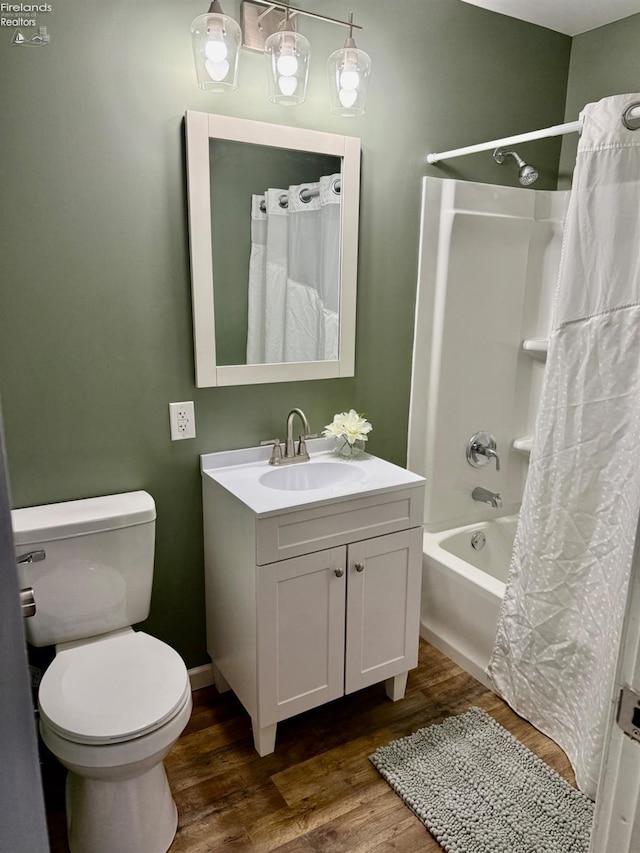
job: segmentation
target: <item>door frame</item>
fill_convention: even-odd
[[[27,850],[31,853],[46,853],[49,849],[42,782],[38,757],[38,746],[23,623],[19,600],[19,589],[11,522],[8,477],[1,408],[0,409],[0,756],[0,850]]]
[[[627,598],[626,610],[622,628],[615,676],[610,699],[610,709],[603,753],[603,759],[597,793],[593,827],[590,845],[590,853],[634,853],[640,849],[640,743],[624,733],[617,723],[619,698],[621,689],[626,686],[640,695],[640,522],[639,518]]]

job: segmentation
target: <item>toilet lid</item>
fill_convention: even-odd
[[[178,712],[184,704],[190,691],[189,677],[184,662],[177,652],[161,641],[142,632],[127,632],[59,651],[42,678],[38,696],[41,715],[55,733],[69,740],[80,743],[105,743],[126,741],[157,729]]]

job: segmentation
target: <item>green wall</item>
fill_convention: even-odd
[[[126,2],[57,0],[46,20],[52,41],[38,48],[10,45],[11,30],[0,30],[1,109],[3,133],[0,323],[0,382],[14,507],[146,488],[158,503],[157,548],[152,612],[145,629],[176,646],[191,667],[205,661],[199,453],[250,445],[283,432],[288,409],[300,405],[318,430],[344,408],[363,410],[374,425],[370,450],[398,464],[405,463],[421,185],[424,173],[515,184],[515,170],[495,165],[489,152],[440,167],[426,167],[426,154],[563,121],[571,39],[455,0],[399,0],[392,4],[355,0],[349,5],[364,30],[356,39],[374,60],[367,113],[359,119],[341,119],[330,115],[326,89],[325,59],[344,39],[343,29],[305,18],[300,26],[314,46],[307,103],[295,108],[277,107],[267,101],[262,56],[243,52],[239,91],[229,96],[205,94],[195,84],[189,33],[190,20],[207,9],[207,0],[130,0]],[[356,377],[350,379],[231,388],[195,389],[194,378],[182,115],[188,108],[360,136],[363,148],[356,360]],[[170,442],[167,403],[194,399],[198,437],[192,441]],[[560,141],[551,140],[530,145],[531,158],[543,172],[539,187],[555,187]],[[307,0],[304,8],[338,18],[346,15],[340,0]],[[237,14],[239,4],[225,0],[225,12]]]
[[[572,43],[565,117],[565,121],[575,121],[585,105],[611,95],[640,92],[640,67],[638,61],[638,45],[640,41],[640,13],[574,37]],[[560,165],[559,188],[570,188],[578,144],[578,134],[570,134],[563,138]]]

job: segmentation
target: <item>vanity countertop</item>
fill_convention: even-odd
[[[328,502],[344,501],[358,497],[418,487],[425,483],[424,478],[401,467],[366,453],[353,460],[341,460],[331,452],[332,441],[327,438],[307,440],[307,447],[311,457],[309,461],[280,466],[268,465],[272,448],[268,446],[210,453],[201,456],[201,470],[203,478],[210,478],[233,495],[253,511],[257,517],[264,517],[301,508],[311,508]],[[328,463],[337,466],[349,466],[351,481],[319,488],[274,488],[266,485],[260,480],[269,472],[282,471]]]

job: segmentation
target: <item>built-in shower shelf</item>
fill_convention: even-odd
[[[548,338],[532,338],[523,340],[522,348],[524,352],[537,359],[544,361],[546,361],[548,348]]]
[[[513,440],[513,449],[528,456],[530,455],[532,447],[533,439],[532,437],[523,437]]]

